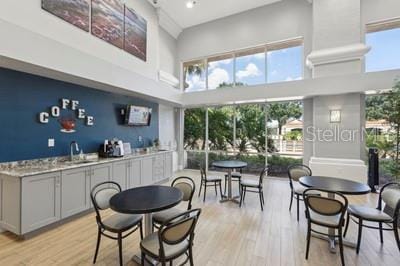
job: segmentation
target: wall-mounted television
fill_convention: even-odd
[[[151,117],[152,109],[147,107],[128,105],[126,110],[125,123],[126,125],[131,126],[149,126],[151,121]]]

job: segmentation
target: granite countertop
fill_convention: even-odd
[[[69,162],[68,157],[55,157],[49,158],[3,163],[0,164],[0,175],[8,176],[13,177],[23,177],[36,175],[49,173],[76,168],[85,167],[125,160],[154,155],[170,152],[171,151],[161,150],[160,151],[146,152],[135,153],[130,155],[126,155],[122,157],[112,158],[99,158],[97,154],[93,154],[87,155],[87,159],[70,161]],[[79,157],[78,155],[75,157]]]

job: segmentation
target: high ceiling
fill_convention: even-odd
[[[241,12],[280,1],[282,0],[196,0],[196,3],[194,7],[190,9],[186,7],[187,0],[158,0],[158,2],[155,6],[160,8],[181,27],[184,28],[190,27],[196,25]],[[153,0],[147,0],[150,2],[153,4]]]

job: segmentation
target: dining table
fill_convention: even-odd
[[[236,160],[225,160],[223,161],[216,161],[212,163],[212,166],[217,167],[215,168],[226,169],[228,172],[228,194],[223,196],[223,198],[220,202],[224,203],[225,202],[234,202],[238,204],[240,203],[237,199],[241,196],[233,196],[232,193],[232,171],[235,169],[241,169],[245,167],[247,167],[247,163],[242,161]]]
[[[321,176],[304,176],[299,179],[299,183],[304,186],[310,188],[320,189],[343,193],[342,194],[346,195],[361,195],[370,193],[371,190],[370,187],[365,184],[347,179],[333,177]],[[328,237],[316,234],[311,235],[321,239],[328,240],[331,253],[336,253],[336,242],[333,236],[335,233],[334,229],[328,229]],[[343,239],[343,245],[354,248],[356,247],[356,243],[351,242]],[[329,198],[335,198],[335,193],[327,193]]]
[[[174,207],[182,201],[183,197],[182,191],[175,187],[156,185],[137,187],[123,191],[113,196],[110,200],[110,208],[116,212],[128,214],[144,214],[144,236],[148,236],[153,232],[152,217],[153,213],[168,209]],[[141,263],[141,254],[136,254],[133,258],[134,262]]]

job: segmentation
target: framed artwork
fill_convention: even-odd
[[[118,0],[92,0],[92,12],[91,31],[93,35],[119,48],[123,49],[124,43],[124,5]]]
[[[124,50],[133,55],[139,58],[144,61],[146,61],[147,55],[147,21],[133,10],[125,6],[125,31],[124,46]]]
[[[52,14],[68,22],[85,31],[89,32],[90,14],[90,0],[42,0],[42,8]]]

